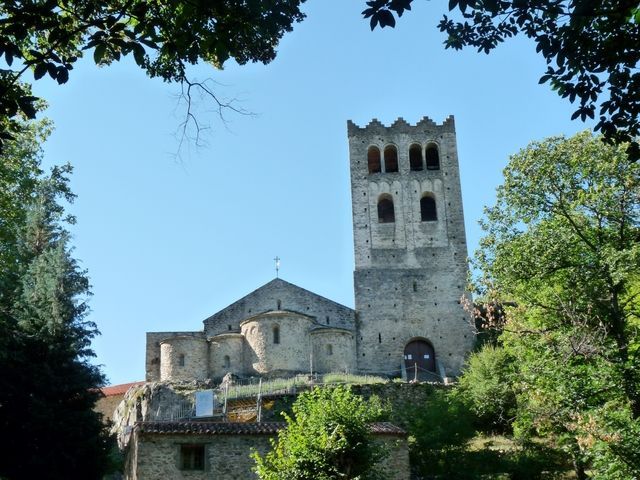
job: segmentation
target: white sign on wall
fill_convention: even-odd
[[[213,416],[214,404],[214,394],[213,390],[205,390],[201,391],[197,391],[195,394],[195,417],[202,417]]]

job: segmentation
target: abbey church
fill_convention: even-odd
[[[342,305],[278,278],[274,279],[204,320],[203,330],[194,332],[147,332],[146,381],[218,379],[229,373],[241,376],[282,376],[305,372],[356,372],[408,378],[419,374],[421,379],[443,379],[458,376],[466,355],[473,346],[474,336],[470,316],[463,308],[467,270],[467,254],[454,120],[451,116],[440,125],[427,118],[412,126],[401,118],[388,127],[375,120],[362,128],[348,121],[355,262],[354,282],[355,310]]]

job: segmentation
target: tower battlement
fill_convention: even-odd
[[[368,124],[363,127],[359,126],[351,120],[347,120],[348,136],[388,133],[394,132],[395,133],[416,133],[422,131],[439,131],[455,133],[455,123],[454,116],[450,115],[440,124],[438,124],[430,118],[426,116],[419,120],[415,125],[408,122],[404,118],[399,117],[389,126],[385,125],[376,118],[372,119]]]

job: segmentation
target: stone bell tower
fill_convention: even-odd
[[[474,334],[470,316],[461,305],[461,299],[465,294],[468,266],[454,119],[450,116],[440,125],[425,117],[414,126],[399,118],[388,128],[375,119],[363,128],[348,121],[355,256],[354,289],[357,318],[357,364],[360,371],[397,375],[402,371],[410,378],[417,374],[421,379],[459,375],[465,356],[473,346]]]

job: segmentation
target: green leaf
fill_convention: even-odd
[[[105,43],[99,43],[96,47],[94,51],[93,57],[96,64],[100,64],[102,61],[106,53],[107,47]]]

